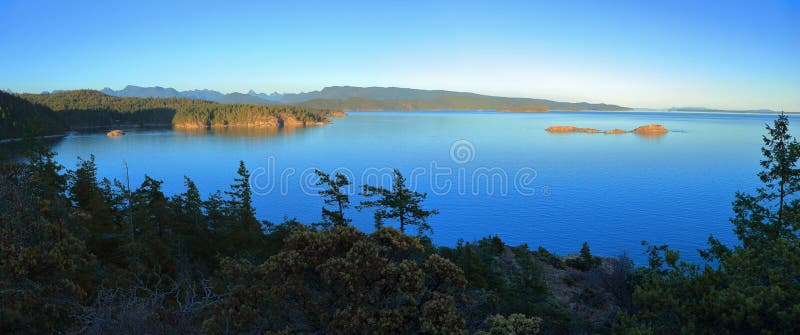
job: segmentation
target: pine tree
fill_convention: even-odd
[[[174,219],[171,214],[168,205],[167,200],[161,189],[162,181],[156,180],[146,175],[145,178],[139,189],[134,192],[134,210],[135,220],[142,223],[142,233],[155,235],[162,239],[167,233],[171,231]]]
[[[193,180],[188,177],[184,176],[184,183],[186,190],[181,194],[174,197],[172,201],[175,203],[176,215],[187,224],[186,230],[205,230],[203,219],[203,202],[199,190]]]
[[[323,198],[325,205],[333,205],[334,209],[329,209],[323,206],[322,211],[323,222],[326,226],[335,225],[346,225],[352,221],[344,216],[344,210],[349,208],[349,197],[343,189],[350,185],[349,180],[342,173],[337,173],[332,179],[330,175],[316,169],[315,172],[318,176],[319,180],[316,185],[319,186],[326,186],[327,188],[318,192]]]
[[[257,221],[255,217],[255,211],[252,205],[252,192],[249,180],[250,174],[246,167],[244,162],[240,161],[236,177],[230,191],[224,192],[230,197],[229,208],[231,211],[231,215],[237,218],[242,224],[247,225],[257,224]]]
[[[384,219],[395,219],[399,221],[400,231],[404,233],[405,226],[410,225],[417,226],[419,235],[421,235],[426,231],[433,231],[427,221],[428,217],[432,215],[438,214],[438,209],[428,210],[423,209],[422,204],[426,197],[426,194],[422,194],[408,189],[405,184],[405,179],[399,170],[395,169],[394,174],[393,182],[391,190],[378,186],[363,185],[363,190],[362,195],[366,197],[380,197],[376,200],[372,201],[364,201],[357,207],[360,209],[371,207],[378,207],[374,215],[376,228],[382,226]]]
[[[589,246],[588,242],[584,242],[577,258],[568,259],[566,262],[567,265],[573,267],[582,271],[587,271],[595,267],[601,263],[601,259],[592,255]]]
[[[771,127],[767,125],[768,136],[763,136],[764,147],[761,149],[765,159],[760,162],[764,170],[758,174],[765,187],[758,189],[758,199],[769,202],[777,201],[777,212],[772,215],[775,219],[776,230],[778,235],[790,227],[785,227],[784,212],[786,205],[787,199],[800,190],[800,168],[796,167],[800,155],[800,144],[788,133],[789,119],[785,114],[781,114]]]
[[[227,215],[227,223],[223,228],[222,233],[226,236],[223,240],[225,244],[223,248],[227,250],[226,254],[229,256],[242,256],[254,261],[259,259],[259,255],[263,255],[264,230],[261,223],[255,218],[255,210],[252,204],[252,192],[249,181],[250,175],[243,161],[240,161],[240,165],[234,183],[226,193],[230,198],[227,202],[227,207],[223,210]]]
[[[87,160],[79,159],[78,168],[69,174],[69,197],[75,208],[80,214],[78,218],[86,235],[86,245],[91,252],[96,255],[101,263],[106,263],[120,260],[120,249],[128,235],[126,230],[115,221],[116,215],[111,205],[112,195],[107,193],[97,181],[97,170],[93,155]]]

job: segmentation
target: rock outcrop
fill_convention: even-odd
[[[573,132],[594,133],[600,133],[601,131],[597,129],[593,128],[582,128],[571,126],[552,126],[547,128],[546,127],[546,131],[553,133],[568,133]]]
[[[210,126],[206,123],[202,122],[185,122],[181,123],[177,123],[173,124],[173,127],[177,129],[189,129],[187,130],[205,129],[209,127]]]
[[[574,132],[588,133],[623,134],[629,132],[625,130],[617,128],[603,131],[593,128],[583,128],[572,126],[551,126],[545,129],[547,132],[554,133],[576,133]],[[669,130],[662,125],[658,124],[650,124],[641,126],[631,131],[630,132],[643,136],[662,136],[668,132]]]
[[[281,113],[278,121],[281,127],[302,127],[306,125],[304,121],[297,119],[294,115],[287,113]]]
[[[571,132],[575,132],[576,127],[572,126],[551,126],[547,128],[546,129],[547,132],[564,133]]]
[[[651,136],[656,135],[662,135],[667,133],[669,130],[662,125],[658,124],[650,124],[641,126],[633,130],[632,132],[641,135]]]

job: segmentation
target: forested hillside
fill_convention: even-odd
[[[0,139],[16,138],[28,136],[39,136],[59,134],[64,132],[67,128],[67,126],[63,119],[49,108],[39,104],[35,104],[9,93],[0,91]]]
[[[108,127],[115,125],[132,125],[143,126],[152,125],[173,126],[181,128],[201,128],[209,126],[277,127],[289,125],[314,125],[326,122],[327,111],[295,106],[282,105],[262,106],[239,104],[228,105],[196,99],[176,98],[149,98],[115,97],[91,90],[78,90],[49,94],[21,94],[20,97],[35,103],[44,105],[55,111],[73,128]]]
[[[514,111],[523,112],[544,112],[554,110],[577,111],[586,110],[609,111],[629,110],[627,108],[614,105],[582,103],[568,103],[537,99],[496,97],[477,95],[455,95],[451,96],[439,96],[428,99],[387,99],[383,100],[354,97],[345,99],[315,99],[298,103],[298,105],[312,108],[350,110],[477,110]]]

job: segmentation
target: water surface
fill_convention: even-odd
[[[101,134],[70,134],[55,146],[60,163],[74,169],[77,157],[95,154],[99,176],[124,179],[123,160],[129,167],[133,185],[140,184],[145,174],[165,181],[163,188],[168,195],[183,191],[183,175],[193,178],[203,194],[229,187],[241,159],[254,174],[257,195],[253,198],[260,218],[278,222],[289,216],[307,223],[319,221],[322,200],[313,194],[312,167],[328,171],[340,168],[358,183],[379,183],[391,167],[405,172],[416,190],[429,193],[426,205],[441,212],[430,220],[434,233],[432,237],[436,244],[453,245],[458,239],[473,240],[489,235],[497,235],[510,244],[541,246],[558,253],[576,253],[584,241],[588,241],[594,253],[613,256],[626,252],[640,263],[644,258],[640,241],[671,244],[691,260],[698,260],[695,250],[703,247],[710,234],[726,242],[735,242],[728,220],[735,191],[752,191],[757,185],[763,125],[775,117],[763,115],[646,112],[561,112],[537,113],[457,112],[351,112],[348,117],[335,119],[332,125],[287,131],[234,131],[187,132],[167,130],[136,130],[115,139]],[[672,131],[662,137],[643,137],[632,134],[549,134],[543,129],[552,125],[630,129],[649,123],[661,123]],[[368,232],[373,229],[372,211],[348,211],[355,225]],[[797,119],[791,128],[797,134]]]

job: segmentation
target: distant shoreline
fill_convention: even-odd
[[[773,112],[719,111],[680,111],[641,109],[619,110],[557,110],[535,111],[515,111],[503,110],[481,109],[414,109],[412,110],[344,110],[348,113],[352,112],[361,113],[372,113],[391,112],[395,113],[414,112],[485,112],[508,113],[547,113],[551,112],[564,113],[596,113],[600,114],[605,113],[654,113],[677,114],[704,114],[727,115],[780,115],[781,112]],[[791,116],[800,116],[800,112],[782,112]]]
[[[15,137],[17,138],[12,138],[0,139],[0,144],[3,144],[17,142],[22,141],[26,139],[28,139],[28,137]],[[32,138],[41,139],[47,139],[64,137],[70,134],[67,132],[68,133],[39,136],[32,137]]]

